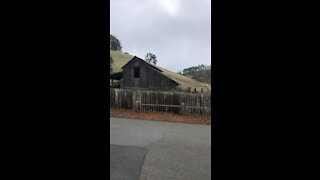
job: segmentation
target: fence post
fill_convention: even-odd
[[[135,106],[136,104],[135,108],[135,112],[138,112],[139,106],[139,101],[137,100],[136,99]]]
[[[118,91],[119,90],[115,89],[115,95],[114,93],[115,97],[115,100],[116,108],[120,109],[119,108],[119,102],[118,95]]]
[[[132,94],[132,108],[135,112],[136,110],[136,91],[133,91]]]
[[[180,108],[180,114],[183,114],[181,115],[185,114],[185,104],[183,103],[181,103]]]
[[[139,111],[141,111],[141,106],[142,96],[142,92],[140,91],[138,91],[137,99],[139,103],[138,102],[138,106],[137,106]]]
[[[206,105],[205,107],[205,101],[203,93],[203,88],[201,93],[200,100],[200,113],[202,114],[206,114],[206,108],[205,110]]]

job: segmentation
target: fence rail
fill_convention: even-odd
[[[114,108],[123,109],[132,109],[136,111],[166,112],[170,112],[184,114],[196,114],[211,115],[211,95],[207,93],[205,94],[198,94],[179,92],[150,91],[144,90],[122,89],[110,89],[110,106]]]
[[[178,108],[183,107],[183,105],[170,105],[156,104],[139,104],[142,106],[153,106],[168,107],[180,107]],[[184,107],[188,108],[203,109],[212,109],[207,107],[202,107],[190,106],[184,106]]]
[[[167,107],[181,107],[181,105],[170,105],[156,104],[139,104],[142,106],[154,106]]]

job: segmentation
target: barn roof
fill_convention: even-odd
[[[197,81],[195,80],[173,72],[159,66],[157,66],[147,63],[151,66],[159,70],[164,75],[177,83],[181,89],[187,90],[189,88],[193,89],[196,88],[199,90],[202,88],[206,91],[210,91],[211,89],[211,85]],[[112,72],[110,73],[116,73],[121,72],[123,71],[122,67],[124,66],[131,60],[137,56],[134,56],[127,54],[110,50],[110,53],[113,59],[112,68]],[[140,58],[139,58],[139,59],[143,60]]]
[[[159,67],[152,65],[154,64],[149,63],[142,59],[136,56],[134,56],[130,61],[123,66],[122,67],[121,69],[125,69],[123,68],[128,65],[132,60],[136,59],[141,61],[147,64],[154,69],[158,70],[158,71],[162,72],[164,71],[158,68]]]

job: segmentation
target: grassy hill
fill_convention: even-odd
[[[195,87],[199,92],[202,87],[204,90],[205,91],[211,91],[211,85],[197,81],[193,79],[186,77],[177,73],[175,73],[164,68],[157,66],[156,67],[162,70],[164,75],[170,78],[178,83],[180,88],[183,90],[187,90],[190,88],[192,91]],[[110,53],[113,60],[111,74],[115,73],[120,72],[122,71],[121,67],[123,66],[131,60],[134,56],[132,55],[126,54],[119,52],[110,50]]]
[[[202,65],[198,65],[200,66],[195,66],[188,68],[185,69],[181,72],[179,73],[185,76],[196,80],[202,82],[209,84],[211,84],[211,64],[210,66]]]
[[[127,54],[122,53],[117,51],[110,50],[110,53],[113,60],[112,66],[112,70],[111,73],[119,72],[122,71],[122,66],[123,66],[129,62],[134,56]]]

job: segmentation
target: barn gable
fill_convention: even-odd
[[[173,80],[162,74],[163,71],[157,67],[152,65],[149,63],[135,56],[135,57],[122,67],[123,71],[123,77],[122,81],[121,86],[125,88],[139,88],[156,89],[160,89],[162,90],[167,89],[171,89],[177,87],[179,84]]]
[[[152,68],[154,68],[154,69],[159,71],[162,72],[164,72],[162,70],[155,66],[154,66],[151,64],[147,62],[136,56],[135,56],[131,59],[133,60],[131,60],[120,69],[124,69],[124,68],[132,63],[136,60],[142,61],[142,62],[147,64],[148,65]]]

